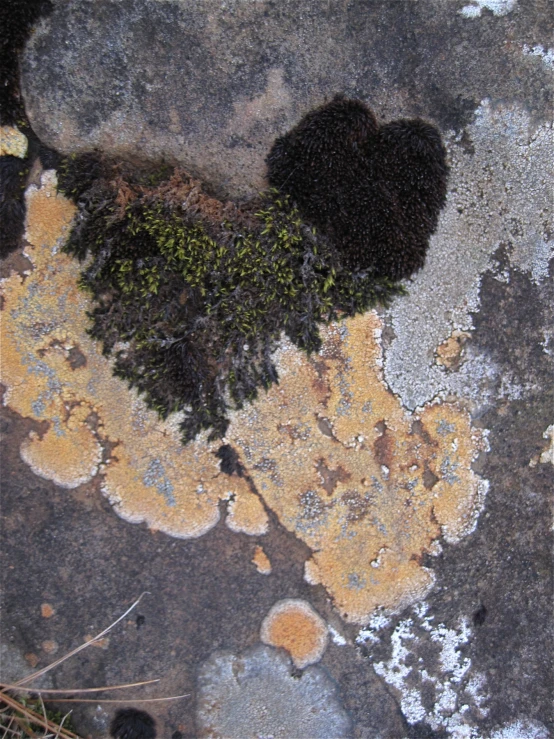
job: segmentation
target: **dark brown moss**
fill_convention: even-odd
[[[156,734],[155,721],[147,712],[132,708],[125,708],[117,711],[110,727],[110,734],[113,739],[156,739]]]
[[[388,277],[394,280],[408,277],[423,266],[429,238],[437,226],[439,212],[445,203],[448,170],[445,151],[438,129],[421,120],[403,120],[379,126],[371,110],[361,102],[337,96],[333,101],[306,115],[294,129],[276,141],[267,159],[269,183],[280,192],[290,196],[304,218],[328,236],[341,255],[341,259],[352,271],[367,271],[375,277]]]
[[[2,156],[0,160],[0,221],[2,225],[0,229],[0,256],[3,258],[20,245],[23,234],[25,210],[24,199],[24,191],[27,173],[24,162],[19,158],[12,156]]]

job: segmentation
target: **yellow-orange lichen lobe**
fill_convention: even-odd
[[[69,410],[61,409],[63,414],[54,418],[46,433],[42,437],[31,431],[27,439],[23,441],[20,449],[21,457],[35,473],[65,488],[74,488],[90,480],[97,473],[102,457],[102,448],[86,422],[91,410],[85,405],[80,404]]]
[[[0,156],[12,156],[23,159],[27,156],[28,141],[25,135],[15,127],[9,126],[2,126],[0,129]]]
[[[268,645],[285,649],[289,652],[294,663],[299,668],[303,668],[320,660],[326,648],[328,639],[328,629],[325,622],[306,601],[294,599],[289,599],[278,602],[274,605],[262,623],[261,632],[261,640]]]
[[[432,476],[433,508],[434,516],[441,527],[444,538],[450,543],[455,543],[472,531],[483,502],[484,484],[471,469],[471,462],[484,447],[483,437],[478,429],[472,429],[469,413],[455,405],[444,403],[436,403],[424,408],[420,416],[422,425],[431,440],[430,448],[426,461]]]
[[[255,566],[257,570],[260,574],[269,575],[272,570],[271,562],[264,550],[261,546],[257,545],[255,549],[253,557],[251,561]]]
[[[85,294],[77,288],[80,268],[77,261],[59,252],[74,213],[74,206],[56,191],[55,172],[42,173],[41,188],[31,186],[27,192],[27,255],[34,268],[25,279],[14,273],[4,281],[4,328],[1,378],[7,389],[4,402],[22,415],[50,423],[44,436],[34,435],[23,443],[22,454],[37,474],[69,487],[83,482],[96,472],[103,448],[112,448],[111,456],[99,469],[103,476],[102,489],[122,517],[132,521],[145,521],[152,527],[177,536],[201,536],[219,521],[219,501],[234,495],[238,500],[244,485],[221,474],[215,452],[218,446],[201,437],[184,448],[181,442],[177,417],[162,423],[137,395],[113,375],[110,362],[102,356],[100,347],[87,336],[89,302]]]
[[[439,366],[443,366],[448,370],[455,371],[459,368],[463,360],[465,351],[465,346],[471,335],[469,332],[455,329],[449,337],[438,346],[436,350],[436,362]]]
[[[52,248],[61,243],[68,236],[68,229],[77,209],[68,199],[57,193],[57,178],[53,169],[43,172],[41,180],[41,188],[31,184],[26,193],[27,213],[25,237],[32,245],[43,249]]]
[[[284,526],[306,543],[314,553],[306,565],[306,580],[324,585],[346,620],[363,623],[377,606],[395,610],[426,594],[433,583],[433,574],[421,565],[422,554],[432,550],[434,541],[443,535],[452,540],[471,529],[480,505],[479,480],[470,468],[477,444],[466,412],[448,403],[426,407],[420,415],[406,411],[384,382],[381,371],[380,320],[374,312],[323,328],[324,343],[319,355],[309,358],[284,343],[277,358],[280,384],[269,389],[262,402],[235,415],[226,436],[241,453],[258,490]]]
[[[237,478],[237,482],[244,484],[240,485],[235,485],[235,491],[228,505],[228,511],[226,519],[226,525],[233,531],[239,533],[244,533],[255,536],[267,533],[269,521],[267,514],[261,501],[258,496],[251,492],[246,482],[241,478]]]

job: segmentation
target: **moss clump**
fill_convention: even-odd
[[[368,270],[376,277],[407,278],[423,266],[430,236],[436,229],[440,211],[445,204],[448,169],[445,150],[438,129],[419,119],[405,120],[379,125],[372,111],[360,101],[337,96],[329,103],[309,113],[289,132],[275,141],[267,160],[269,184],[291,197],[308,223],[313,224],[328,237],[341,255],[342,262],[353,270]]]
[[[125,708],[117,711],[110,725],[110,736],[114,739],[155,739],[157,735],[155,722],[151,715],[144,711],[133,708]]]
[[[0,730],[5,730],[1,737],[13,737],[17,739],[27,739],[33,737],[49,737],[58,736],[62,739],[69,738],[77,738],[70,713],[46,707],[43,701],[39,698],[20,695],[15,696],[11,694],[9,704],[0,698],[0,704],[4,704],[0,713]],[[45,719],[50,724],[48,729],[44,723]],[[56,734],[51,732],[58,730]]]
[[[103,342],[104,353],[115,356],[114,371],[145,395],[148,404],[164,417],[175,411],[185,412],[181,427],[184,442],[191,440],[200,430],[211,428],[211,438],[224,436],[229,411],[255,398],[260,387],[266,388],[278,378],[271,356],[282,331],[298,346],[311,353],[321,346],[318,323],[369,309],[377,303],[386,303],[404,288],[390,280],[344,269],[335,246],[304,223],[289,198],[272,191],[244,204],[223,203],[203,193],[199,184],[177,169],[164,181],[125,165],[112,165],[92,155],[67,159],[59,174],[60,189],[75,198],[81,208],[65,250],[81,258],[90,257],[82,274],[82,285],[95,298],[90,335]]]

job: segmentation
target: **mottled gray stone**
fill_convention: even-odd
[[[548,117],[548,68],[536,57],[523,53],[523,44],[548,43],[544,3],[522,0],[502,17],[485,10],[480,18],[469,19],[460,14],[460,0],[341,2],[286,1],[282,2],[125,0],[54,0],[54,13],[42,23],[29,44],[23,62],[23,88],[29,119],[44,142],[66,152],[96,147],[123,154],[180,162],[221,192],[248,194],[263,186],[264,159],[275,137],[290,128],[304,113],[339,91],[366,100],[383,119],[420,115],[436,121],[443,130],[459,130],[472,120],[474,111],[484,96],[522,103],[536,120]]]

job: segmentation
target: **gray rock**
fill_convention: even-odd
[[[545,35],[544,13],[527,11],[513,2],[505,15],[497,17],[485,10],[480,18],[469,19],[461,14],[458,0],[422,3],[379,0],[370,4],[308,1],[262,2],[204,0],[200,2],[149,0],[54,0],[54,12],[42,23],[30,41],[23,62],[23,89],[29,118],[43,141],[66,153],[96,147],[118,154],[179,162],[223,194],[249,194],[264,186],[264,159],[275,137],[290,128],[304,113],[338,92],[364,99],[385,119],[418,115],[434,120],[444,129],[460,129],[472,119],[473,112],[485,96],[524,103],[534,117],[547,117],[548,68],[537,58],[521,52],[527,38],[537,44]],[[505,44],[505,38],[517,33],[522,43]]]

